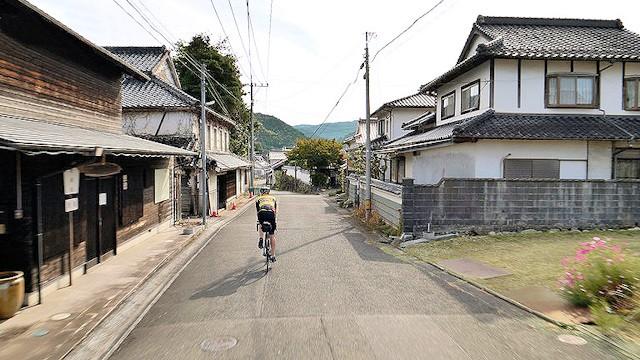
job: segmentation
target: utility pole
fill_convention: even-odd
[[[365,32],[365,73],[366,105],[365,104],[366,112],[366,133],[365,156],[366,168],[365,175],[366,179],[365,200],[365,217],[368,221],[371,215],[371,149],[370,126],[370,105],[369,66],[369,33]]]
[[[250,169],[250,192],[255,195],[254,179],[255,167],[255,152],[254,148],[255,144],[254,133],[254,115],[253,111],[254,103],[254,96],[253,92],[254,84],[252,80],[252,75],[250,75],[250,140],[249,147]]]
[[[205,109],[206,105],[206,90],[205,88],[206,84],[205,75],[206,69],[205,64],[201,64],[201,72],[200,76],[201,84],[201,105],[200,128],[200,141],[201,163],[202,169],[201,173],[202,205],[202,223],[205,227],[208,213],[208,189],[207,170],[206,147],[206,113]]]
[[[268,87],[268,83],[254,83],[252,79],[252,74],[250,74],[250,125],[249,148],[249,156],[251,165],[250,180],[250,191],[255,194],[254,184],[255,162],[255,147],[254,124],[254,87]]]

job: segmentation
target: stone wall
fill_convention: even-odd
[[[576,228],[580,229],[634,227],[640,222],[640,181],[626,180],[592,180],[588,181],[570,180],[515,180],[493,179],[444,179],[436,185],[414,185],[412,179],[404,179],[402,194],[403,232],[416,232],[425,231],[429,228],[436,232],[444,232],[455,231],[485,233],[489,231],[516,231],[525,229]]]

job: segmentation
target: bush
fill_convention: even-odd
[[[381,233],[386,236],[399,236],[401,233],[399,229],[391,225],[387,224],[377,212],[372,210],[371,215],[368,220],[365,220],[366,215],[366,211],[364,207],[359,207],[354,210],[354,215],[364,221],[366,226],[370,229]]]
[[[584,307],[591,306],[602,314],[602,309],[611,309],[613,313],[622,313],[628,311],[634,307],[634,295],[640,282],[639,276],[640,270],[640,265],[635,257],[624,252],[621,246],[608,244],[600,238],[594,237],[592,241],[580,244],[573,258],[564,258],[563,263],[565,274],[560,281],[562,286],[563,294],[568,301],[577,306]]]
[[[292,176],[285,174],[281,172],[277,172],[275,176],[275,181],[274,188],[275,190],[296,192],[305,194],[309,194],[313,192],[311,186],[305,183],[298,179],[296,179]]]

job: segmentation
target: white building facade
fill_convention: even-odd
[[[435,96],[436,108],[434,128],[417,130],[401,138],[388,142],[379,152],[404,160],[404,173],[397,177],[413,178],[417,184],[436,184],[444,178],[540,178],[585,180],[589,179],[640,178],[640,153],[635,135],[640,135],[640,103],[638,86],[640,77],[640,37],[624,28],[618,20],[535,19],[480,17],[474,25],[456,67],[420,88],[422,92]]]

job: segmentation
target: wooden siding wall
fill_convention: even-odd
[[[121,74],[113,70],[100,73],[51,53],[44,49],[25,45],[0,31],[0,113],[15,116],[84,127],[111,132],[122,132],[121,97]]]
[[[122,244],[133,237],[151,229],[157,225],[170,219],[172,215],[172,195],[169,200],[155,204],[154,178],[149,181],[145,181],[143,193],[143,215],[137,222],[123,227],[117,226],[116,240],[118,245]],[[170,159],[136,160],[127,160],[117,163],[130,166],[142,166],[152,171],[145,171],[145,176],[153,176],[153,169],[166,168],[170,165]],[[122,185],[120,180],[117,185],[120,189]]]

